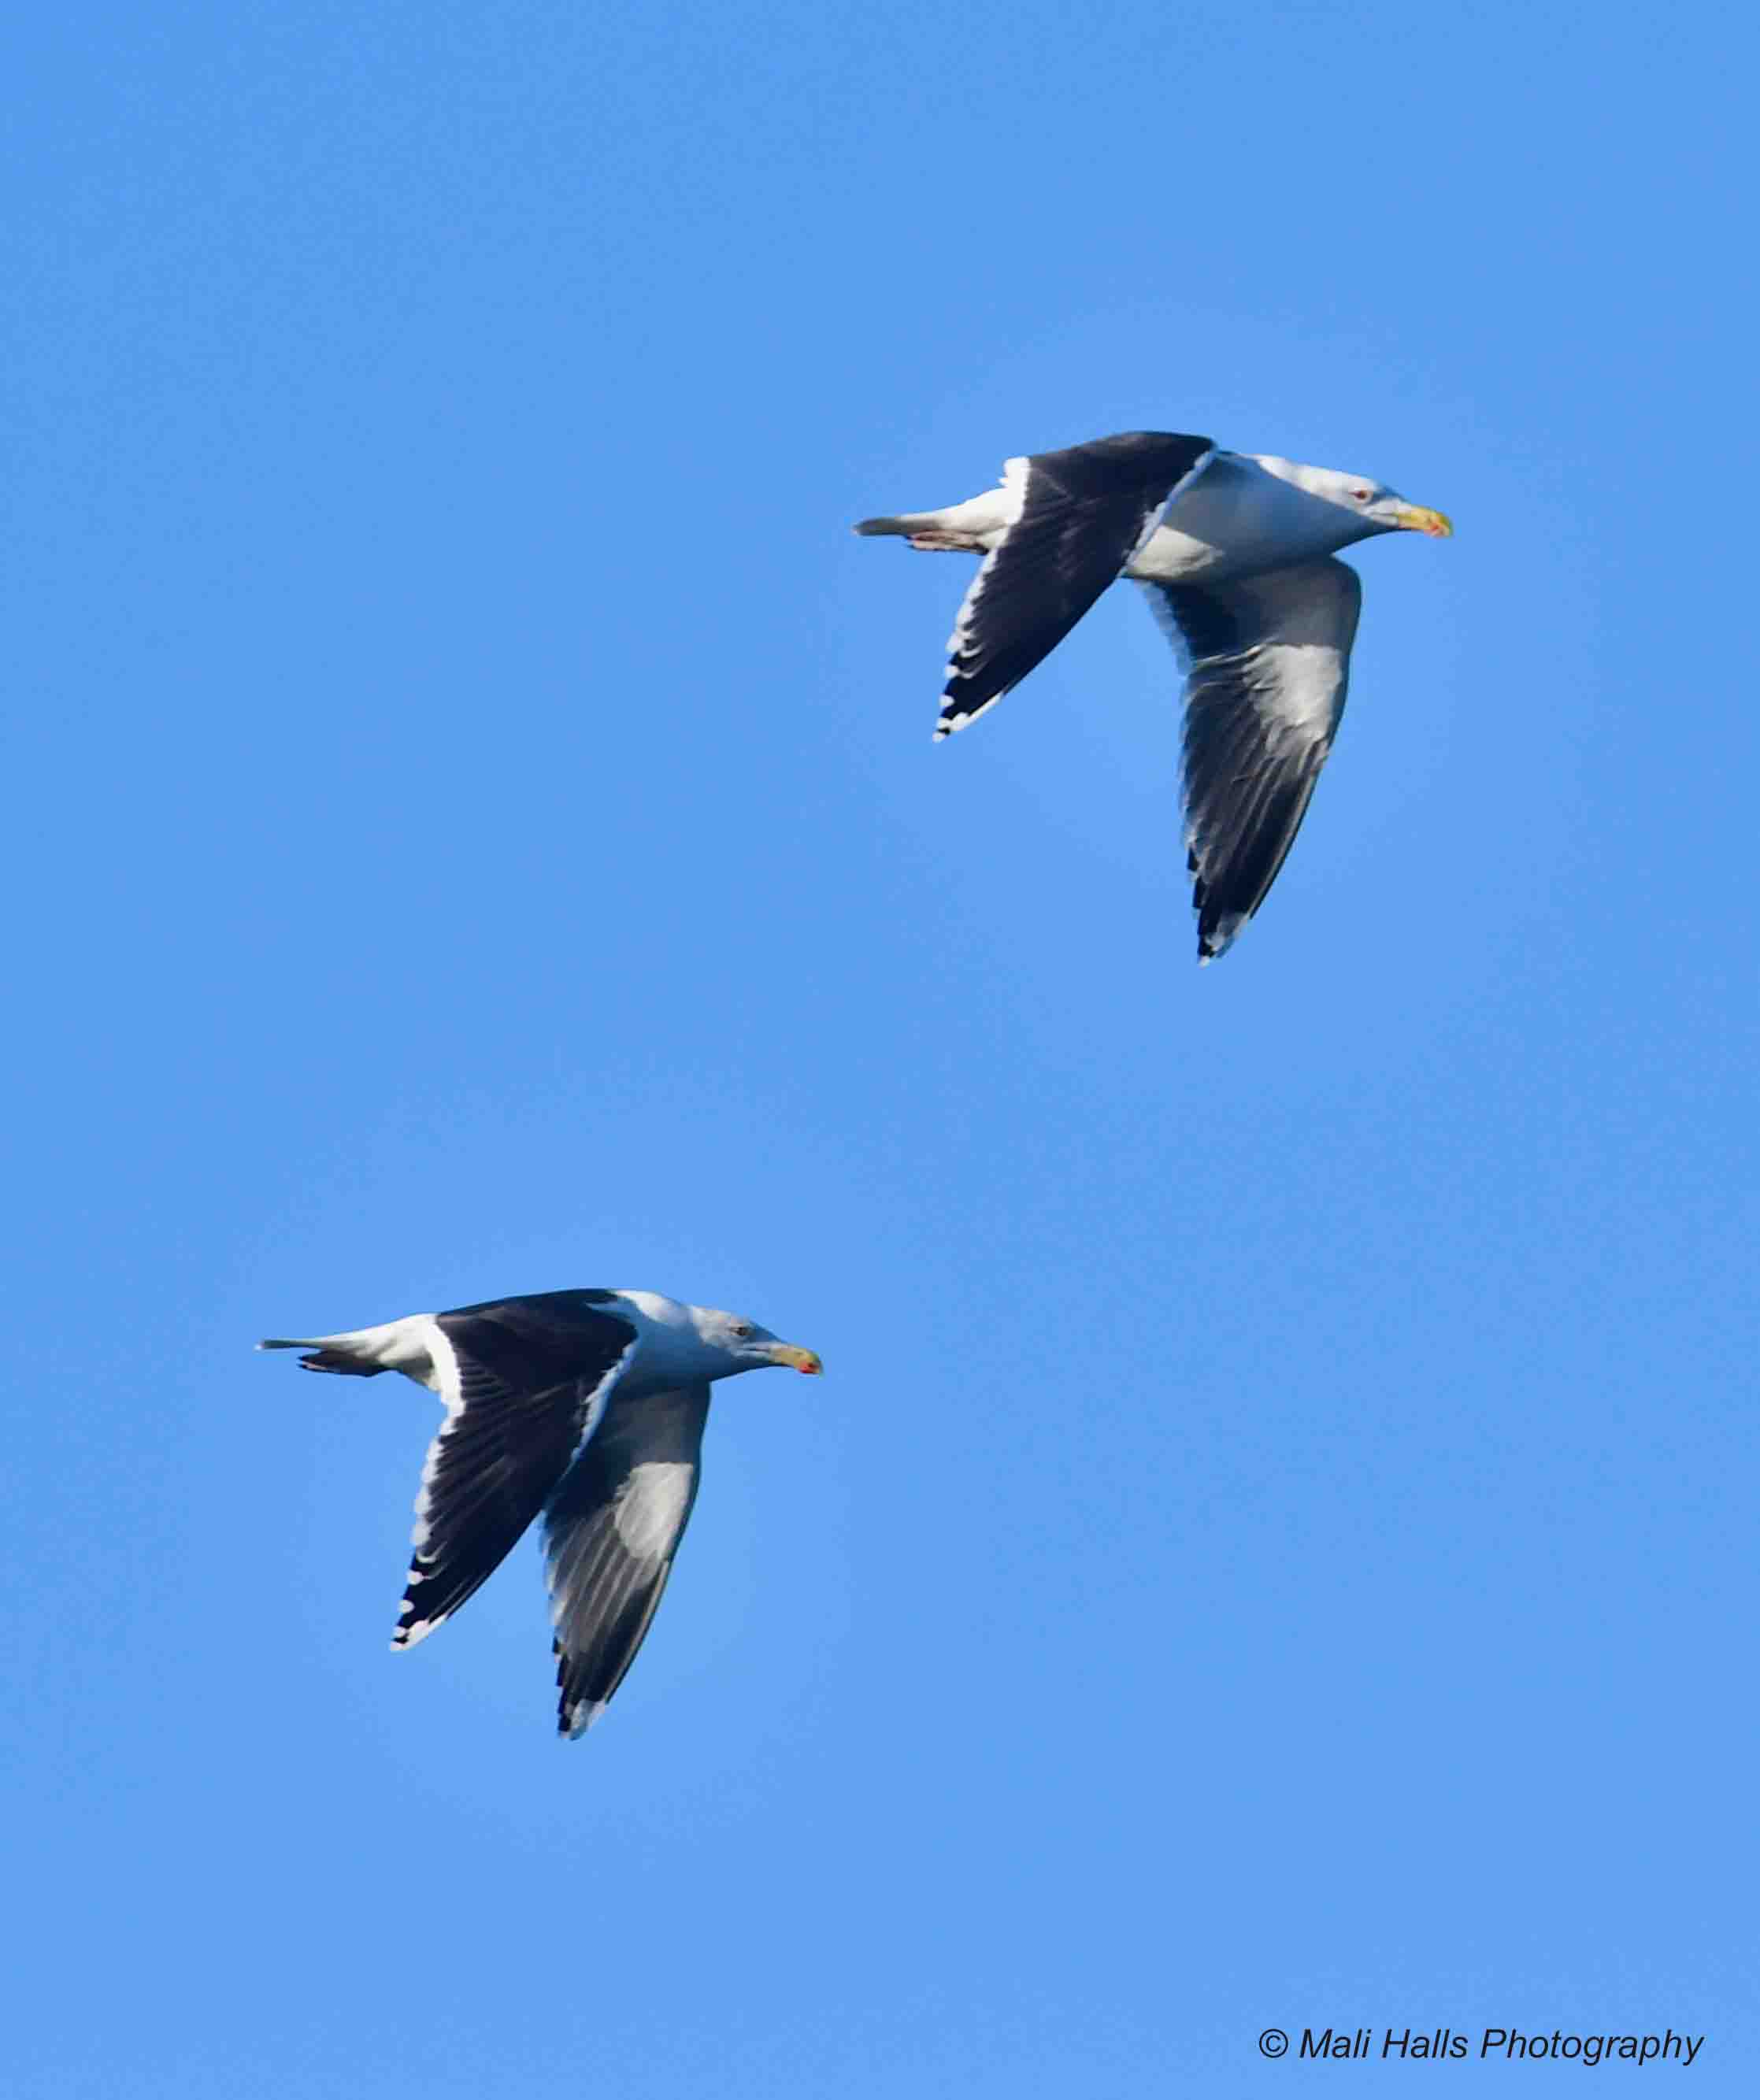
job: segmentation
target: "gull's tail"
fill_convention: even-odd
[[[309,1370],[368,1377],[376,1375],[388,1367],[383,1363],[364,1361],[342,1349],[324,1346],[324,1343],[342,1338],[264,1339],[256,1345],[261,1350],[301,1349],[309,1352],[301,1357],[301,1367]]]
[[[929,511],[871,518],[855,524],[855,534],[865,536],[903,536],[918,549],[985,553],[995,546],[1021,512],[1021,483],[1025,473],[1026,461],[1010,461],[1004,485],[958,504]]]

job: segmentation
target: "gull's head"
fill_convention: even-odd
[[[695,1308],[694,1321],[702,1341],[730,1359],[729,1372],[771,1366],[784,1366],[807,1374],[821,1374],[823,1367],[817,1353],[809,1349],[783,1340],[765,1328],[737,1314]]]
[[[1387,532],[1415,531],[1438,539],[1453,536],[1452,521],[1438,510],[1413,504],[1393,489],[1370,478],[1316,468],[1299,469],[1300,483],[1309,493],[1336,505],[1357,523],[1354,539]]]

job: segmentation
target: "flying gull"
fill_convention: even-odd
[[[602,1714],[633,1662],[658,1606],[695,1498],[711,1382],[770,1365],[819,1374],[819,1357],[739,1317],[641,1290],[571,1290],[509,1298],[305,1339],[266,1339],[261,1349],[304,1348],[303,1369],[364,1377],[396,1370],[439,1395],[447,1415],[428,1453],[416,1507],[412,1562],[392,1648],[404,1650],[426,1638],[477,1590],[541,1512],[560,1693],[559,1727],[566,1737],[581,1735]]]
[[[1268,457],[1217,451],[1206,437],[1134,431],[1006,462],[1000,487],[947,509],[866,519],[858,534],[904,536],[914,549],[977,552],[985,558],[955,620],[937,740],[972,722],[1034,669],[1118,576],[1138,581],[1182,661],[1185,676],[1184,812],[1201,962],[1224,953],[1264,899],[1299,828],[1342,717],[1361,591],[1356,571],[1333,558],[1339,549],[1382,533],[1408,529],[1449,537],[1451,522],[1371,479]]]

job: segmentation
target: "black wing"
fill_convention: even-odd
[[[986,558],[964,601],[949,645],[950,664],[937,734],[937,741],[966,725],[1009,690],[1048,655],[1121,573],[1176,489],[1196,471],[1213,448],[1206,437],[1136,431],[1008,462],[1004,486],[1019,499],[1014,515]]]
[[[629,1398],[612,1395],[598,1430],[558,1489],[545,1513],[546,1555],[560,1692],[559,1728],[566,1736],[580,1735],[598,1717],[631,1665],[658,1606],[696,1496],[710,1389],[706,1383]]]
[[[1184,749],[1186,835],[1202,961],[1224,953],[1264,898],[1292,844],[1334,739],[1346,700],[1349,657],[1361,606],[1361,580],[1350,566],[1330,558],[1217,585],[1145,584],[1153,611],[1188,664]]]
[[[428,1454],[416,1507],[415,1550],[393,1646],[405,1648],[423,1639],[471,1595],[507,1555],[568,1470],[636,1343],[634,1325],[595,1306],[596,1293],[562,1292],[491,1303],[436,1316],[435,1368],[448,1415]]]

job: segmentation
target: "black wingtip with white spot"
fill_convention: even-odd
[[[949,667],[934,740],[940,741],[976,720],[1040,663],[1123,571],[1154,527],[1168,501],[1207,461],[1215,447],[1210,438],[1140,430],[1008,461],[1004,479],[1012,510],[962,604],[949,645]]]
[[[577,1290],[496,1301],[436,1316],[431,1324],[446,1418],[428,1453],[417,1502],[412,1560],[391,1645],[398,1652],[417,1644],[464,1604],[499,1566],[567,1472],[591,1432],[604,1401],[635,1348],[637,1332],[629,1321],[601,1310],[597,1295]]]

